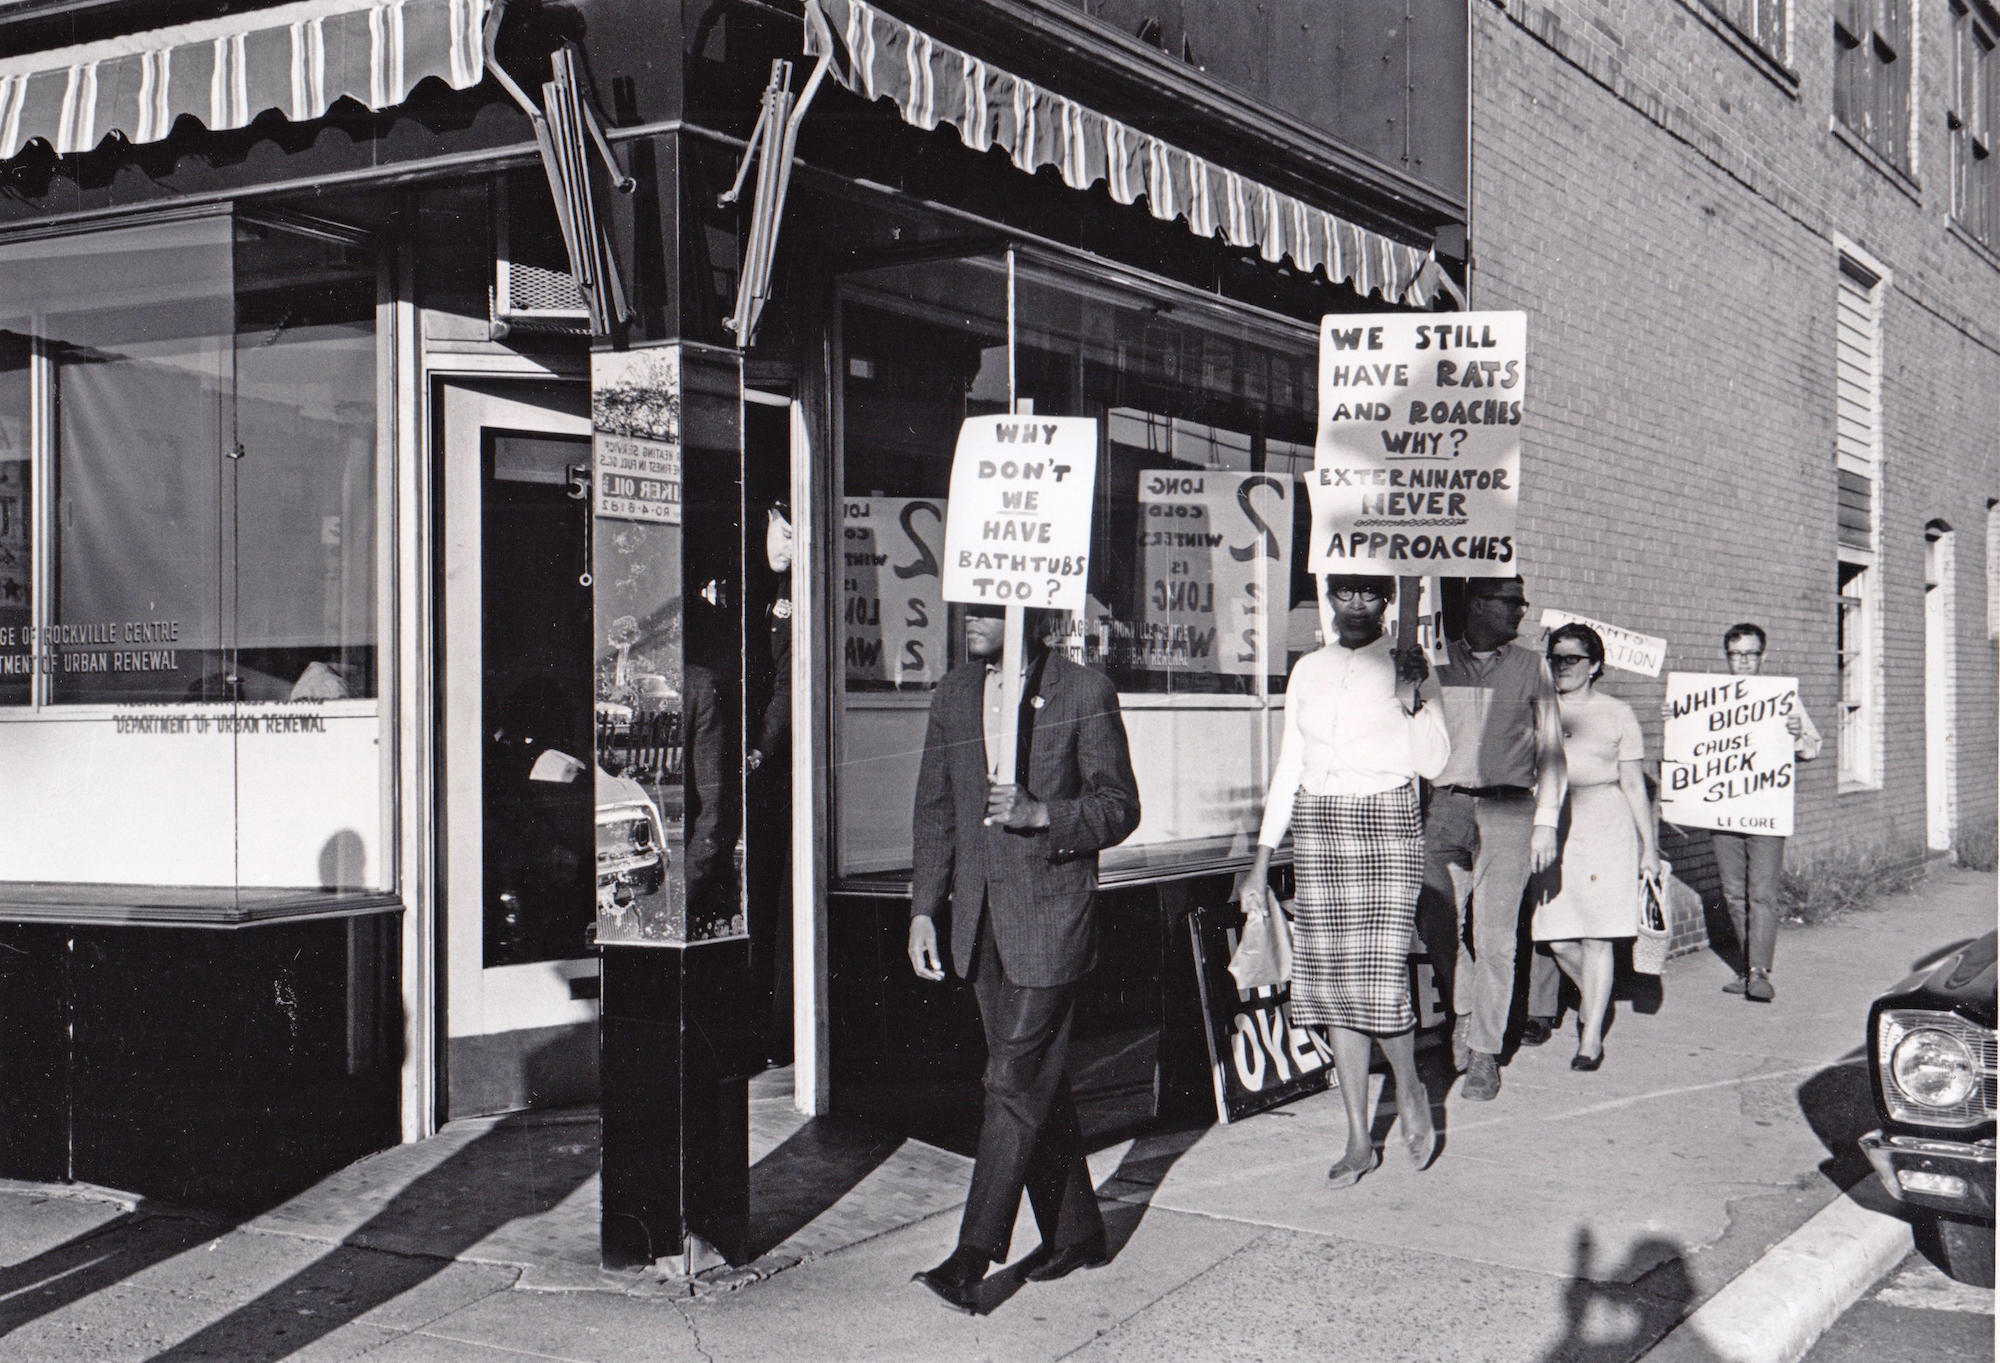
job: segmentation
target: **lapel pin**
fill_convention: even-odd
[[[1031,707],[1038,710],[1044,707],[1046,699],[1039,694],[1031,698]]]

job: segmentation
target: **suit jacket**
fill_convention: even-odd
[[[1079,980],[1093,964],[1098,852],[1127,838],[1140,821],[1140,803],[1115,690],[1107,678],[1052,653],[1030,674],[1022,690],[1020,783],[1049,809],[1047,829],[1016,830],[984,825],[989,785],[983,726],[986,668],[977,663],[952,670],[933,694],[915,803],[913,914],[936,917],[949,901],[953,909],[949,958],[960,977],[969,977],[979,926],[985,920],[1012,985],[1045,988]]]

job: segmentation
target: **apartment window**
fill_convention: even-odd
[[[1728,23],[1734,30],[1782,66],[1788,64],[1789,32],[1789,0],[1700,0],[1705,7]]]
[[[1952,103],[1946,115],[1951,145],[1953,217],[1968,233],[1990,248],[2000,249],[2000,157],[1995,157],[1996,104],[2000,104],[2000,60],[1995,60],[1996,27],[1972,13],[1968,5],[1954,0],[1950,7],[1953,25],[1953,52]]]
[[[1879,655],[1879,625],[1877,572],[1871,565],[1843,560],[1837,567],[1839,710],[1838,733],[1838,780],[1843,787],[1878,787],[1876,674]]]
[[[1834,24],[1835,53],[1834,116],[1864,143],[1903,172],[1910,172],[1909,104],[1912,30],[1908,0],[1836,0]]]
[[[1879,785],[1880,610],[1877,556],[1880,516],[1882,326],[1881,311],[1885,272],[1856,253],[1841,252],[1838,264],[1836,296],[1836,526],[1840,707],[1838,741],[1840,781],[1845,785]]]

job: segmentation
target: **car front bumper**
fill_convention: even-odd
[[[1991,1141],[1975,1143],[1885,1134],[1878,1130],[1862,1136],[1859,1143],[1889,1194],[1909,1205],[1963,1217],[1992,1221],[1995,1216],[1995,1146]]]

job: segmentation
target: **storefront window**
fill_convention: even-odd
[[[1122,696],[1146,813],[1140,830],[1105,863],[1141,873],[1247,853],[1271,757],[1272,734],[1290,661],[1317,644],[1318,617],[1304,555],[1309,518],[1302,475],[1311,463],[1316,352],[1311,330],[1121,280],[1087,277],[1016,251],[885,268],[850,277],[842,290],[841,360],[843,649],[846,696],[839,729],[838,846],[842,875],[892,874],[910,865],[909,813],[930,690],[962,650],[957,612],[937,597],[952,447],[965,417],[1009,409],[1096,419],[1100,436],[1088,609],[1065,622],[1065,649],[1074,660],[1107,672]]]
[[[31,805],[26,827],[75,828],[110,817],[152,833],[78,860],[55,838],[16,837],[0,854],[0,879],[92,879],[187,884],[355,887],[381,881],[381,741],[378,690],[377,471],[386,450],[379,410],[378,265],[374,252],[325,230],[299,231],[220,210],[140,226],[0,243],[0,708],[0,745]],[[297,816],[307,798],[321,802],[312,817]]]

